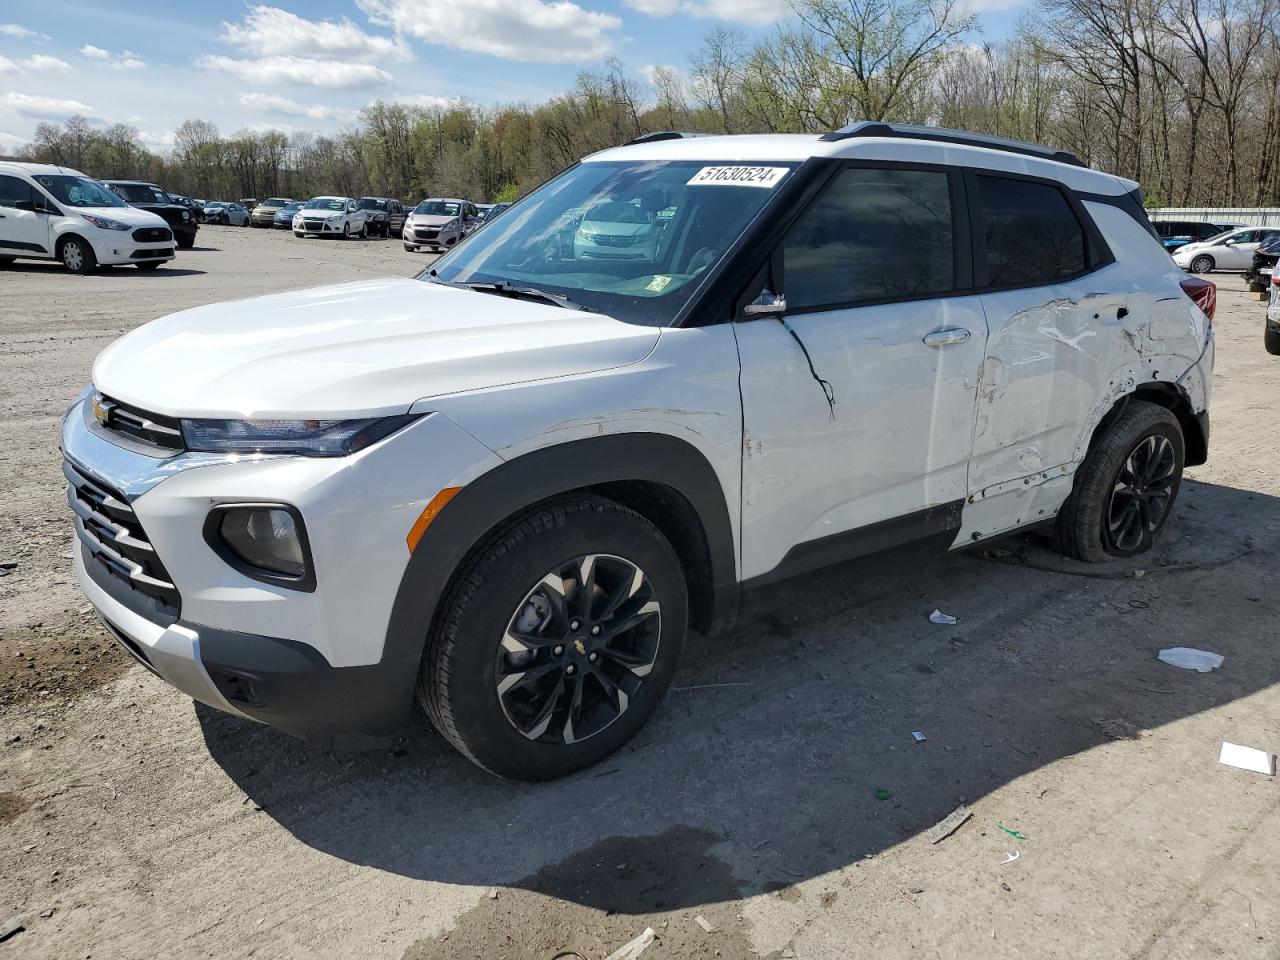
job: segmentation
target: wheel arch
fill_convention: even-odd
[[[610,499],[638,512],[665,533],[680,557],[690,589],[690,614],[693,627],[706,633],[729,625],[736,615],[739,592],[735,543],[725,493],[712,466],[701,452],[684,440],[661,434],[620,434],[581,439],[541,449],[507,461],[465,485],[424,531],[402,576],[388,624],[382,660],[419,658],[448,591],[471,556],[512,524],[531,511],[569,495],[587,493]]]
[[[1185,464],[1191,467],[1207,462],[1208,446],[1207,422],[1196,414],[1187,391],[1178,384],[1162,381],[1153,381],[1137,385],[1133,390],[1117,399],[1109,410],[1102,416],[1091,435],[1088,448],[1092,449],[1113,422],[1133,400],[1141,400],[1153,403],[1170,410],[1178,420],[1184,439]]]

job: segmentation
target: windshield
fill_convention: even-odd
[[[386,200],[371,198],[361,198],[358,202],[358,209],[370,210],[374,209],[379,210],[387,210],[387,204]]]
[[[453,217],[458,215],[461,207],[460,203],[435,200],[425,200],[415,208],[414,213],[429,216],[446,216]]]
[[[346,205],[346,201],[342,199],[322,197],[312,199],[306,203],[304,209],[317,210],[343,211]]]
[[[129,203],[167,204],[171,202],[167,194],[157,186],[138,184],[114,184],[109,188]]]
[[[583,163],[549,182],[440,260],[419,278],[456,283],[510,282],[564,295],[586,307],[631,323],[669,325],[721,258],[772,197],[793,165],[761,167],[689,161]]]
[[[283,207],[290,202],[285,199],[275,198],[277,199],[267,199],[260,202],[259,206],[268,207]]]
[[[287,212],[293,212],[303,208],[303,203],[300,201],[296,201],[288,204],[283,207],[280,212],[282,213]]]
[[[222,208],[226,206],[226,204],[222,202],[209,202],[205,204],[205,209],[218,209]]]
[[[70,207],[126,207],[126,203],[110,190],[99,184],[86,178],[67,175],[38,175],[33,178],[59,202]]]

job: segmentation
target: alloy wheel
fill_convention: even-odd
[[[661,605],[650,580],[636,564],[613,555],[593,554],[578,557],[547,573],[526,595],[517,608],[498,647],[495,673],[496,693],[508,722],[528,740],[572,744],[600,733],[625,713],[656,663],[661,631]]]
[[[1135,551],[1161,526],[1169,510],[1176,478],[1176,454],[1172,443],[1163,435],[1153,434],[1139,441],[1124,462],[1114,483],[1107,514],[1107,532],[1113,548],[1122,551]]]

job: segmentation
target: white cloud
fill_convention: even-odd
[[[569,0],[368,0],[357,0],[357,4],[372,21],[429,43],[440,44],[514,60],[538,62],[575,62],[599,59],[613,50],[616,33],[623,25],[616,15],[586,10]]]
[[[43,71],[70,72],[72,68],[70,64],[56,57],[43,54],[36,54],[21,62],[22,66],[27,70],[37,72]]]
[[[173,148],[176,138],[175,132],[157,132],[139,131],[139,140],[148,148],[154,151],[167,151]]]
[[[767,25],[788,14],[791,8],[787,0],[623,0],[624,5],[654,17],[668,17],[678,14],[684,14],[695,18],[723,20],[757,26]],[[1018,4],[1026,0],[1012,0]]]
[[[75,114],[89,115],[93,113],[93,108],[77,100],[36,96],[32,96],[15,92],[8,92],[0,100],[0,106],[24,116],[39,119],[62,119]]]
[[[26,38],[37,37],[45,39],[49,39],[47,35],[36,32],[23,27],[17,24],[9,23],[4,23],[0,25],[0,35],[8,36],[18,38]]]
[[[403,94],[378,99],[385,103],[394,103],[410,107],[417,107],[427,109],[448,109],[464,102],[461,98],[453,98],[429,94]],[[373,106],[377,101],[371,101],[367,106]]]
[[[311,118],[318,120],[338,119],[345,120],[354,118],[354,111],[320,104],[304,104],[280,95],[260,92],[241,93],[238,98],[241,105],[264,113]]]
[[[0,56],[0,73],[16,73],[23,74],[35,72],[71,72],[71,65],[58,58],[43,54],[36,54],[23,60],[15,61],[6,57]]]
[[[13,150],[25,144],[28,139],[2,131],[0,131],[0,150]]]
[[[288,56],[275,56],[256,59],[239,59],[223,56],[204,56],[196,60],[196,65],[205,69],[231,74],[244,81],[257,84],[288,83],[332,89],[351,89],[388,83],[393,79],[389,73],[373,65],[324,60],[317,60]]]
[[[78,51],[84,56],[91,59],[110,61],[110,65],[116,70],[140,69],[146,66],[145,62],[136,54],[129,50],[124,50],[117,55],[111,51],[86,43]]]
[[[413,60],[413,54],[403,39],[375,35],[364,32],[348,19],[311,21],[276,7],[261,5],[252,7],[240,23],[224,22],[222,39],[256,56],[295,56],[369,63],[379,63],[389,60],[404,62]]]

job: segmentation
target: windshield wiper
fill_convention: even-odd
[[[519,285],[504,281],[450,282],[432,275],[432,281],[478,292],[526,298],[544,302],[567,309],[584,312],[597,312],[577,302],[562,294],[554,293],[530,286]]]

